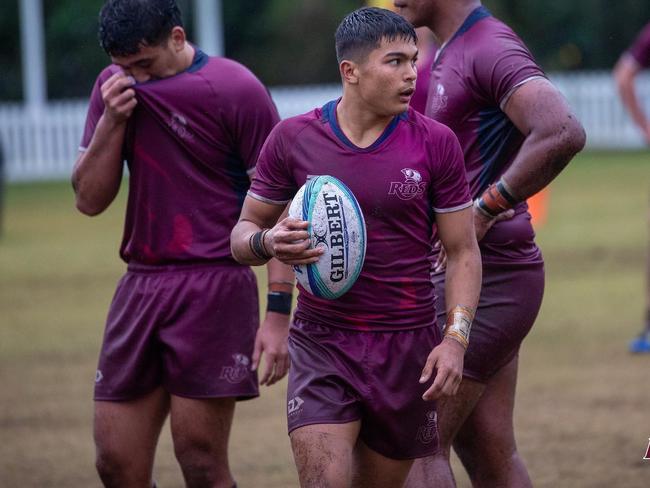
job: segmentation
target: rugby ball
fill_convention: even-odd
[[[360,207],[355,197],[347,186],[337,178],[327,175],[311,177],[299,190],[290,205],[288,216],[292,218],[310,222],[309,231],[312,248],[321,247],[325,250],[318,262],[306,265],[293,266],[299,284],[308,292],[319,298],[337,299],[347,292],[353,285],[361,273],[365,257],[367,236],[365,221]]]

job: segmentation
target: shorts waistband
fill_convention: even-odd
[[[204,269],[230,269],[234,270],[239,269],[249,269],[249,266],[247,266],[232,262],[207,262],[203,263],[183,263],[156,265],[137,263],[127,263],[127,272],[134,273],[157,273],[180,272]]]

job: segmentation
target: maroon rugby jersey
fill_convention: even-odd
[[[530,80],[546,77],[519,37],[507,26],[495,18],[483,7],[478,7],[468,17],[451,39],[438,50],[432,69],[426,111],[428,116],[450,127],[457,136],[462,147],[470,189],[473,198],[480,196],[490,183],[496,182],[510,165],[524,141],[524,137],[502,110],[510,95],[520,86]],[[542,262],[541,254],[534,242],[534,235],[525,201],[517,206],[515,218],[495,224],[480,243],[484,263],[527,262]]]
[[[640,67],[645,68],[650,67],[650,23],[648,23],[641,31],[630,48],[629,47],[628,52],[639,65]]]
[[[147,264],[166,264],[200,262],[236,263],[230,254],[229,235],[238,219],[245,195],[250,185],[249,177],[265,139],[280,118],[267,90],[249,70],[232,60],[210,57],[196,48],[193,64],[186,70],[169,78],[139,83],[134,86],[138,103],[128,123],[124,154],[130,173],[128,202],[124,232],[120,253],[124,261]],[[89,144],[98,121],[104,110],[99,86],[120,68],[112,64],[100,74],[92,92],[81,149],[85,149]]]
[[[320,109],[282,121],[272,132],[263,149],[258,162],[256,175],[249,192],[249,196],[269,203],[286,204],[311,175],[331,175],[345,183],[356,197],[364,214],[367,227],[367,249],[364,267],[358,280],[344,296],[336,300],[319,299],[301,289],[295,318],[337,327],[367,330],[399,330],[429,326],[435,323],[434,294],[427,257],[431,250],[432,228],[436,213],[457,211],[471,205],[460,147],[456,138],[448,128],[419,114],[412,109],[394,118],[377,141],[367,148],[358,148],[347,138],[338,125],[336,114],[337,101],[332,101]]]

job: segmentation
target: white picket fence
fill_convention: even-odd
[[[10,181],[67,178],[76,157],[86,113],[86,101],[61,101],[49,103],[43,110],[31,111],[19,104],[0,104],[0,142],[4,151],[6,177]],[[643,140],[621,105],[609,72],[581,73],[582,74],[556,75],[550,77],[565,95],[585,127],[588,135],[588,147],[596,149],[627,149],[643,147]],[[320,85],[322,86],[284,87],[272,89],[272,95],[283,118],[305,112],[341,95],[339,85]],[[650,111],[650,76],[644,76],[638,81],[639,96],[646,102]]]

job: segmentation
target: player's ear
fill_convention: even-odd
[[[343,81],[349,84],[358,84],[358,66],[355,62],[348,60],[342,60],[339,66],[341,76]]]
[[[183,28],[179,26],[172,27],[172,30],[170,36],[170,40],[172,44],[174,51],[178,52],[185,48],[186,35]]]

